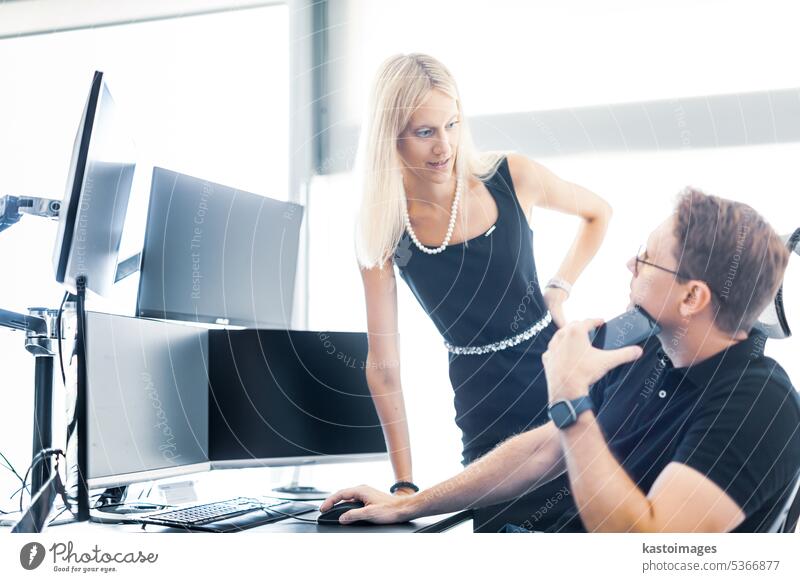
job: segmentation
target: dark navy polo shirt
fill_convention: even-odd
[[[656,337],[644,343],[644,353],[639,360],[614,370],[590,388],[598,423],[613,455],[645,495],[658,476],[670,462],[680,462],[693,468],[713,481],[739,505],[747,518],[735,531],[763,531],[770,526],[786,502],[800,467],[800,397],[780,364],[764,355],[766,336],[754,331],[748,338],[697,364],[686,368],[674,368]],[[582,531],[583,527],[571,496],[567,499],[573,506],[546,531]]]

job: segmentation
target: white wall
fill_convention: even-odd
[[[559,2],[506,0],[455,0],[383,2],[368,0],[347,0],[347,14],[342,18],[348,27],[345,48],[349,63],[343,88],[351,93],[344,119],[349,123],[358,122],[375,69],[381,61],[395,52],[428,52],[444,62],[457,78],[469,114],[504,113],[721,93],[729,93],[798,86],[798,74],[793,62],[800,49],[800,39],[796,33],[797,4],[780,0],[767,0],[757,3],[739,0],[675,0],[667,2],[563,0]]]
[[[335,70],[344,72],[330,83],[336,91],[331,100],[331,131],[361,123],[374,71],[385,58],[397,52],[428,52],[442,61],[456,75],[467,116],[577,107],[800,87],[795,58],[800,52],[800,39],[793,29],[798,17],[792,3],[770,1],[760,4],[715,0],[645,3],[629,0],[606,2],[520,2],[512,0],[379,3],[366,0],[348,0],[346,9],[339,11],[332,35],[337,36]],[[566,308],[569,318],[610,317],[626,308],[630,275],[624,265],[654,227],[671,211],[677,193],[687,184],[753,205],[783,234],[800,227],[800,177],[796,164],[800,144],[771,144],[752,147],[695,149],[689,139],[681,149],[671,151],[595,153],[539,159],[562,177],[592,189],[610,201],[616,212],[604,247],[578,283]],[[452,392],[447,375],[446,354],[439,335],[403,283],[399,282],[402,376],[409,417],[416,478],[426,484],[457,471],[460,450],[459,433],[453,421]],[[353,216],[359,200],[351,175],[345,173],[315,179],[311,189],[311,284],[309,324],[313,326],[365,330],[363,293],[352,249]],[[541,284],[554,273],[577,228],[575,219],[541,210],[534,215],[535,253]],[[767,353],[779,359],[800,386],[800,364],[791,355],[799,340],[769,343]],[[800,285],[796,279],[787,281],[787,312],[800,314]],[[348,158],[353,136],[347,134],[329,154]],[[790,277],[800,277],[796,256]],[[518,145],[510,142],[503,147],[514,151]]]
[[[59,199],[63,196],[71,150],[94,70],[105,71],[118,108],[127,116],[141,161],[129,210],[122,257],[138,251],[143,233],[151,163],[278,199],[288,200],[288,8],[280,5],[240,11],[0,40],[0,194],[33,195]],[[51,256],[57,224],[25,216],[19,225],[0,233],[0,267],[3,273],[0,300],[1,308],[22,311],[37,304],[56,308],[63,292],[54,281]],[[33,384],[33,358],[25,352],[23,334],[1,328],[0,337],[4,421],[0,433],[0,450],[23,472],[30,461]],[[138,277],[126,279],[110,301],[95,301],[90,308],[132,314]],[[0,493],[16,487],[10,472],[0,469]],[[12,5],[0,6],[0,20],[11,15],[2,11]],[[0,508],[7,509],[8,500],[0,500]]]

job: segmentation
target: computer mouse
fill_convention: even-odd
[[[349,502],[340,502],[327,511],[320,514],[317,520],[318,524],[323,525],[342,525],[339,521],[339,517],[346,512],[353,509],[359,509],[364,507],[364,503],[359,501],[353,501]],[[360,521],[349,522],[347,525],[360,525],[369,524],[369,522],[360,520]]]

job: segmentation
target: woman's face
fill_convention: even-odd
[[[431,90],[420,107],[413,114],[408,124],[399,135],[397,145],[399,154],[405,165],[404,174],[410,172],[420,180],[437,183],[447,183],[450,179],[453,169],[459,141],[459,114],[456,100],[438,90]]]

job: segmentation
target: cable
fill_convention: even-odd
[[[244,498],[259,505],[260,505],[262,510],[266,512],[271,511],[287,517],[293,518],[299,521],[313,523],[317,524],[317,520],[308,519],[304,518],[300,518],[292,514],[280,511],[258,499],[250,497],[251,498]]]
[[[11,467],[11,464],[2,452],[0,450],[0,456],[9,468]]]
[[[19,493],[24,490],[30,493],[30,491],[26,488],[28,487],[20,486],[10,495],[9,499],[11,499]]]
[[[300,501],[304,502],[323,501],[329,496],[327,495],[316,497],[307,497],[304,495],[303,497],[298,499],[297,497],[285,496],[270,494],[268,497],[272,499],[276,499],[284,501]]]
[[[16,494],[17,492],[21,492],[19,500],[19,511],[21,515],[23,511],[24,492],[26,489],[31,497],[35,494],[27,488],[27,480],[28,476],[33,469],[35,469],[38,464],[42,459],[37,453],[37,457],[33,460],[26,473],[22,483],[22,487],[15,492],[12,496]]]
[[[62,316],[65,303],[70,294],[69,292],[65,292],[60,305],[59,308],[56,320],[57,334],[57,340],[59,360],[63,384],[66,386],[66,379],[62,348]]]
[[[37,464],[43,461],[50,456],[57,455],[65,456],[63,451],[61,449],[53,448],[47,448],[41,450],[36,454],[24,476],[22,485],[23,485],[22,489],[26,488],[27,479],[29,474],[35,469]],[[23,506],[24,492],[20,497],[19,512],[23,513]],[[34,495],[33,491],[28,493]]]
[[[5,456],[2,452],[0,452],[0,456],[3,460],[5,464],[3,466],[13,473],[20,481],[20,482],[24,482],[22,478],[10,462]]]
[[[301,518],[291,514],[278,510],[273,507],[264,505],[266,506],[262,506],[262,510],[266,512],[270,511],[299,521],[317,524],[318,523],[316,519]]]
[[[53,524],[65,511],[69,510],[69,506],[65,506],[48,522],[48,526]]]

